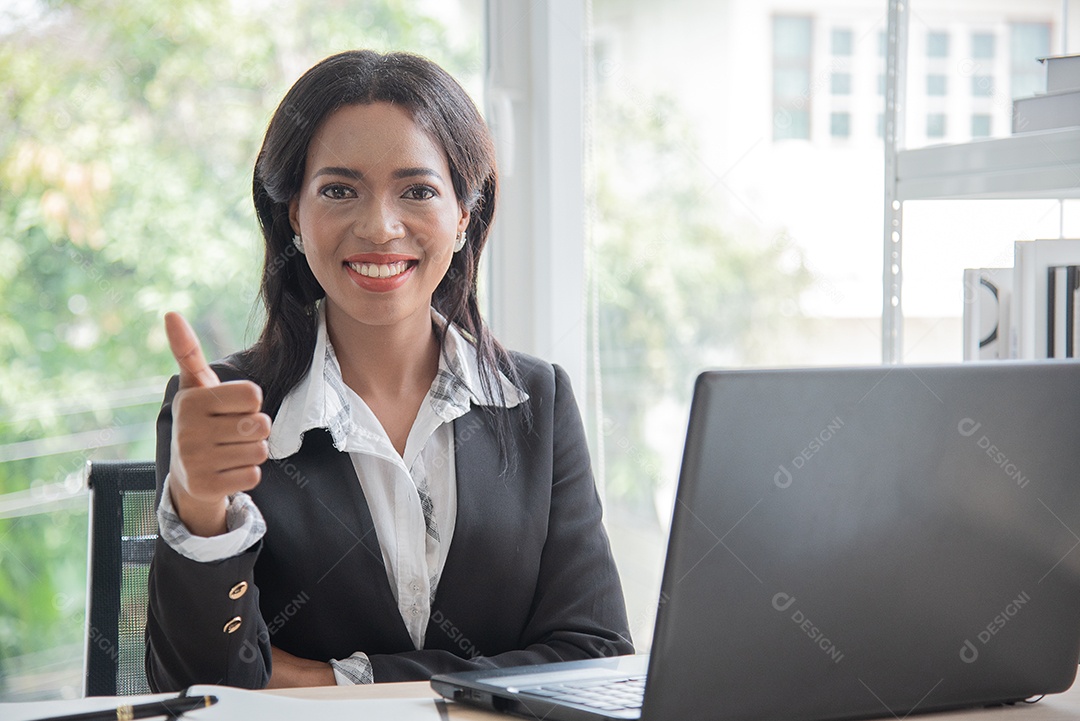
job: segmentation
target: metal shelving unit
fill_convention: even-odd
[[[908,150],[902,149],[906,53],[909,0],[889,0],[885,126],[885,194],[883,326],[882,351],[884,363],[901,363],[903,343],[902,281],[903,203],[909,200],[942,199],[1059,199],[1080,198],[1080,127],[1058,129],[952,145],[944,145]]]

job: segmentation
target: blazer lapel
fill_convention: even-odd
[[[493,469],[499,468],[500,458],[498,445],[485,412],[474,409],[454,421],[455,464],[457,492],[457,515],[454,533],[432,607],[432,617],[429,623],[427,638],[432,639],[431,632],[441,618],[437,611],[452,619],[468,613],[475,607],[476,589],[470,582],[483,572],[489,550],[484,541],[483,530],[491,515],[491,485],[497,482]]]

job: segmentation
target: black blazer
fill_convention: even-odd
[[[456,527],[432,608],[423,650],[416,650],[403,622],[388,579],[368,506],[349,456],[334,449],[325,430],[307,431],[296,455],[262,464],[262,481],[250,494],[267,520],[264,539],[236,557],[208,564],[185,559],[159,538],[150,570],[146,639],[146,671],[152,690],[175,690],[197,682],[263,688],[271,675],[271,644],[300,657],[328,661],[363,651],[370,657],[376,682],[426,679],[435,673],[633,653],[620,583],[601,518],[583,427],[565,371],[525,355],[513,354],[532,406],[532,428],[526,433],[519,423],[511,440],[509,469],[504,469],[490,413],[475,409],[454,421],[458,503]],[[169,467],[172,401],[179,382],[171,379],[157,423],[158,494]],[[223,381],[246,378],[241,355],[213,366]],[[509,411],[517,421],[523,406]]]

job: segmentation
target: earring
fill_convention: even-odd
[[[457,237],[454,247],[454,253],[461,251],[464,247],[467,239],[465,231],[462,231]]]
[[[305,252],[302,239],[299,234],[294,234],[292,239],[292,243],[301,254]]]

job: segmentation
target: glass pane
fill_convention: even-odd
[[[852,54],[853,42],[853,34],[851,30],[847,29],[834,28],[831,33],[831,50],[833,55],[840,56],[849,56]]]
[[[791,110],[789,111],[779,111],[776,115],[774,122],[774,130],[773,137],[778,140],[787,139],[810,139],[810,115],[808,110]]]
[[[1062,208],[1057,200],[929,200],[904,203],[904,286],[905,338],[904,358],[906,362],[957,362],[963,360],[963,337],[962,322],[964,301],[963,274],[965,268],[1009,268],[1013,266],[1014,241],[1058,236]],[[1066,231],[1080,232],[1080,201],[1070,201],[1065,207]]]
[[[5,101],[0,104],[0,294],[4,308],[0,324],[0,497],[8,510],[22,497],[18,512],[0,519],[0,701],[78,695],[81,691],[86,583],[86,496],[77,489],[86,460],[154,458],[154,423],[168,376],[175,372],[160,319],[166,310],[182,310],[194,324],[208,358],[218,358],[248,346],[260,321],[254,310],[263,245],[250,200],[252,166],[268,119],[291,83],[311,64],[332,52],[357,47],[419,51],[444,65],[481,101],[483,27],[480,4],[471,0],[415,4],[386,0],[268,3],[208,3],[197,0],[169,2],[6,2],[0,14],[0,69]]]
[[[926,129],[927,137],[932,138],[941,138],[945,136],[946,130],[946,115],[943,113],[931,113],[927,115]]]
[[[991,33],[975,33],[972,37],[972,58],[987,59],[994,57],[995,41],[995,36]]]
[[[920,34],[948,30],[953,41],[948,62],[924,57],[917,51],[908,55],[910,73],[918,73],[921,68],[947,76],[945,100],[923,97],[921,76],[908,84],[907,147],[944,142],[964,143],[974,139],[1011,135],[1012,98],[1045,91],[1045,67],[1034,58],[1057,52],[1065,13],[1071,23],[1080,15],[1080,1],[1034,0],[1020,4],[963,3],[916,0],[910,7],[912,15],[909,30],[913,49],[921,46]],[[905,362],[945,362],[962,360],[963,273],[965,268],[1010,268],[1013,264],[1013,243],[1018,240],[1080,234],[1080,201],[1031,200],[928,200],[904,203],[903,307],[904,311]],[[942,113],[928,122],[928,115],[937,111]]]
[[[972,77],[972,95],[978,97],[992,97],[994,93],[993,76],[978,75]]]
[[[938,32],[929,32],[926,37],[926,51],[927,57],[934,58],[943,58],[949,56],[949,36],[947,32]]]
[[[810,18],[806,17],[778,16],[773,19],[773,52],[776,57],[791,58],[804,58],[810,56],[812,23]]]
[[[865,1],[852,14],[815,9],[813,17],[774,17],[768,4],[744,4],[743,23],[733,27],[724,3],[593,1],[593,37],[602,42],[613,76],[596,90],[592,119],[591,273],[595,296],[590,348],[589,425],[595,456],[607,489],[607,520],[625,584],[635,642],[643,652],[650,642],[666,536],[693,379],[704,367],[879,362],[880,358],[882,145],[874,136],[874,120],[883,106],[873,83],[884,67],[875,42],[883,26],[883,5]],[[832,29],[850,30],[850,60],[835,56]],[[822,42],[811,42],[812,28],[826,28]],[[832,97],[833,76],[847,95]]]
[[[978,136],[971,134],[973,113],[990,115],[991,136],[1004,137],[1012,131],[1012,98],[1030,96],[1044,91],[1046,68],[1034,59],[1050,53],[1060,32],[1063,4],[1052,0],[1034,0],[1024,5],[1024,22],[1016,22],[1015,14],[997,6],[973,3],[935,3],[918,0],[910,5],[909,42],[910,51],[907,58],[906,119],[903,143],[906,148],[917,148],[931,143],[968,141]],[[945,115],[945,135],[939,135],[942,125],[939,119],[928,125],[925,117],[930,113]]]
[[[835,95],[849,95],[851,92],[852,76],[848,73],[833,73],[831,76],[831,92]]]
[[[851,117],[850,113],[842,112],[833,112],[830,117],[830,132],[833,137],[842,138],[847,138],[850,134]]]
[[[808,93],[810,84],[810,74],[807,68],[778,68],[773,72],[774,88],[774,93],[778,98],[793,99],[803,97]]]
[[[1045,66],[1037,62],[1037,58],[1042,58],[1050,55],[1050,25],[1043,23],[1013,23],[1010,27],[1010,64],[1011,68],[1010,89],[1012,98],[1028,97],[1046,91]]]
[[[1026,69],[1039,58],[1047,57],[1050,53],[1050,26],[1045,23],[1012,23],[1010,27],[1010,55],[1012,66],[1016,69]]]

